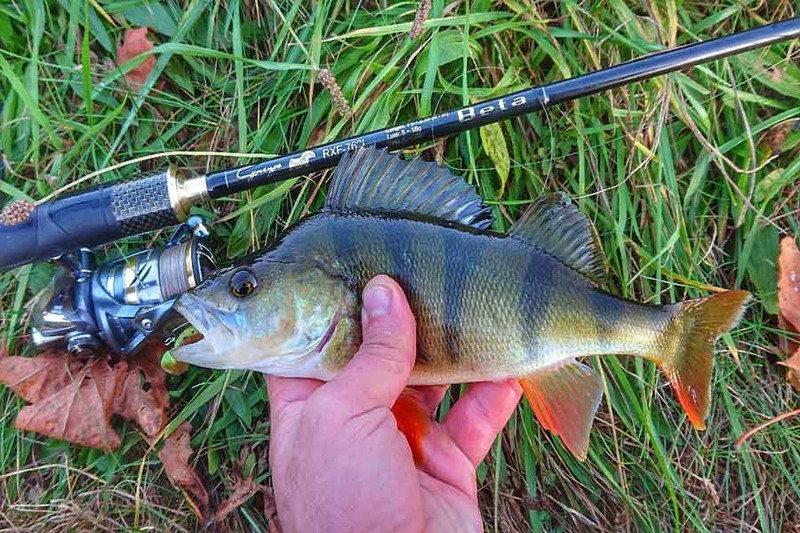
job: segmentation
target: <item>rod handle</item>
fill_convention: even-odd
[[[176,194],[171,194],[171,181],[177,181],[172,170],[166,172],[107,186],[99,186],[82,192],[43,203],[37,206],[25,221],[11,225],[0,224],[0,270],[5,270],[34,261],[50,259],[83,247],[94,247],[124,237],[175,224],[186,214],[176,206]]]

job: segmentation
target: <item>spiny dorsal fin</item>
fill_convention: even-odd
[[[491,213],[471,186],[438,165],[417,159],[406,161],[384,150],[368,147],[344,155],[336,168],[325,204],[327,210],[372,210],[415,213],[460,223],[481,229],[489,229],[492,222]]]
[[[544,369],[519,381],[539,423],[546,429],[560,436],[567,448],[581,461],[585,460],[589,444],[589,435],[594,417],[603,394],[602,380],[590,367],[574,361],[563,365]]]
[[[509,234],[529,242],[597,283],[602,283],[605,278],[605,267],[602,253],[596,231],[587,217],[581,213],[566,195],[558,193],[541,195],[509,230]]]

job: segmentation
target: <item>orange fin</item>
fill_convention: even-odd
[[[670,327],[663,342],[663,352],[648,357],[662,369],[673,388],[690,421],[698,429],[705,429],[705,419],[710,401],[710,387],[714,345],[719,336],[735,326],[743,313],[750,296],[747,291],[727,291],[704,298],[686,301],[673,306],[674,313]]]
[[[567,364],[545,369],[520,380],[524,392],[540,424],[545,428],[560,436],[567,448],[581,461],[585,460],[588,451],[589,437],[592,421],[600,402],[603,392],[602,379],[589,367],[577,362],[572,362]]]
[[[405,388],[391,409],[396,419],[398,429],[406,438],[411,449],[415,463],[419,465],[423,463],[423,440],[429,429],[431,419],[423,402],[421,393],[415,389]]]

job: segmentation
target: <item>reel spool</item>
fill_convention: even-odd
[[[216,268],[212,254],[202,242],[208,233],[198,218],[193,217],[179,228],[165,248],[155,248],[109,262],[99,267],[95,267],[95,256],[86,248],[73,255],[62,257],[61,262],[65,269],[56,277],[50,294],[35,311],[32,338],[38,348],[64,346],[71,354],[81,357],[91,356],[104,346],[119,354],[125,355],[132,352],[153,333],[165,313],[171,308],[175,298],[200,284],[206,276]]]

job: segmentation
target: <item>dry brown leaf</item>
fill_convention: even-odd
[[[232,494],[220,504],[211,520],[212,525],[222,521],[226,516],[246,502],[247,500],[263,488],[254,482],[252,475],[236,483]]]
[[[160,366],[159,359],[165,348],[158,350],[158,343],[147,346],[131,359],[111,365],[109,356],[101,356],[89,362],[80,361],[64,352],[49,351],[35,357],[9,357],[0,351],[0,382],[8,386],[31,405],[21,409],[16,421],[17,428],[38,432],[44,435],[107,451],[119,446],[119,439],[110,424],[112,414],[118,414],[139,424],[147,436],[154,436],[166,425],[169,400],[165,373]]]
[[[781,248],[779,258],[779,275],[778,279],[779,307],[782,316],[796,331],[800,331],[800,251],[793,237],[784,237],[781,242]]]
[[[800,372],[800,350],[798,350],[792,357],[785,361],[785,366],[797,372]]]
[[[47,436],[106,451],[116,448],[120,442],[119,437],[110,425],[114,393],[124,373],[124,368],[119,366],[111,367],[104,358],[87,364],[69,384],[58,392],[38,402],[23,408],[18,414],[15,425],[18,429],[34,431]]]
[[[0,347],[0,382],[8,386],[32,405],[23,408],[17,416],[16,425],[19,429],[34,431],[47,436],[98,449],[109,451],[119,446],[120,438],[110,425],[112,414],[119,414],[138,423],[149,438],[155,436],[166,425],[169,400],[165,373],[159,363],[165,348],[156,342],[144,346],[135,357],[114,364],[107,354],[87,362],[78,360],[65,352],[50,351],[35,357],[10,357]],[[159,456],[171,481],[190,495],[189,504],[201,520],[205,519],[209,503],[209,497],[198,475],[189,462],[192,451],[190,445],[191,424],[185,423],[166,439]],[[220,520],[261,488],[249,478],[236,487],[233,494],[216,513]]]
[[[70,384],[81,368],[82,364],[78,359],[64,357],[63,353],[50,350],[36,357],[7,356],[4,350],[0,355],[0,382],[10,388],[28,403],[35,403],[51,396]]]
[[[766,144],[771,149],[772,153],[779,154],[782,152],[783,145],[792,129],[792,121],[785,121],[775,125],[768,130],[764,138]]]
[[[209,504],[209,498],[205,488],[196,471],[189,463],[192,452],[190,445],[191,435],[191,425],[186,421],[166,438],[163,448],[158,454],[164,466],[165,471],[171,482],[188,493],[193,497],[193,508],[199,519],[203,519]]]
[[[167,424],[167,410],[169,406],[169,396],[166,383],[167,376],[160,364],[160,358],[165,350],[164,346],[157,343],[149,343],[143,347],[137,355],[129,361],[128,370],[114,398],[114,412],[139,424],[146,435],[150,437],[154,436]]]
[[[142,28],[130,29],[126,30],[122,45],[117,48],[117,65],[119,66],[143,53],[151,51],[154,47],[153,43],[147,38],[148,28],[144,27]],[[125,74],[125,76],[130,86],[135,92],[141,89],[153,68],[156,62],[155,56],[150,55],[140,64]]]
[[[800,253],[794,237],[784,237],[781,242],[781,246],[778,264],[778,300],[781,322],[791,331],[800,333]],[[800,349],[795,341],[790,339],[786,352],[794,355],[785,362],[787,368],[787,379],[796,390],[800,391]]]
[[[798,349],[791,358],[787,359],[784,364],[787,368],[787,380],[796,390],[800,391],[800,349]]]
[[[268,529],[269,533],[282,533],[282,528],[281,528],[277,513],[277,509],[271,487],[262,487],[263,505],[263,512],[268,524]]]

